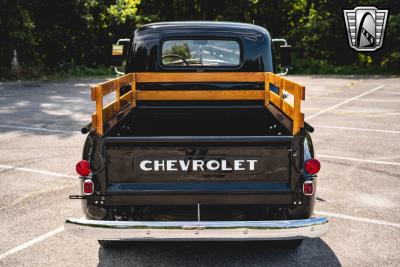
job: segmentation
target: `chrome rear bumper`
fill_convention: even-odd
[[[109,221],[78,219],[71,218],[66,220],[65,227],[68,232],[79,237],[103,240],[159,241],[200,240],[242,241],[249,240],[278,240],[293,239],[312,238],[320,236],[326,233],[328,229],[328,218],[319,217],[299,220],[259,221],[175,221],[171,222],[149,221]]]

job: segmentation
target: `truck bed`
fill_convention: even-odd
[[[294,182],[297,178],[291,155],[294,137],[264,106],[255,106],[250,108],[224,107],[190,107],[136,107],[109,131],[102,138],[103,153],[107,161],[106,182],[107,194],[113,195],[113,200],[121,204],[127,203],[139,205],[193,205],[199,202],[206,204],[288,204],[291,200],[290,195],[294,190]],[[162,167],[145,171],[140,168],[140,162],[151,160],[145,168],[151,168],[153,164],[158,164]],[[207,161],[217,161],[221,166],[216,170],[206,169]],[[204,162],[203,168],[193,169],[194,161]],[[172,170],[167,169],[168,160],[175,164]],[[243,161],[240,168],[234,169],[237,160]],[[249,168],[250,161],[256,161],[253,169]],[[186,164],[188,169],[182,169]],[[265,193],[280,193],[275,195]]]

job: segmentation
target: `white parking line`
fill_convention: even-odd
[[[369,132],[376,132],[385,133],[400,134],[400,131],[384,130],[378,129],[360,128],[349,127],[333,126],[321,125],[317,125],[316,128],[327,128],[331,129],[348,130],[358,131]]]
[[[5,169],[14,170],[18,171],[35,173],[47,175],[52,176],[68,178],[76,178],[76,176],[69,175],[61,173],[52,172],[41,170],[26,168],[0,164],[0,169]]]
[[[400,100],[390,99],[391,100],[387,99],[374,99],[371,98],[367,99],[359,99],[356,101],[371,102],[375,102],[390,103],[400,103]]]
[[[27,248],[35,244],[45,240],[52,236],[64,231],[64,226],[61,226],[47,233],[29,241],[14,248],[4,253],[0,254],[0,260],[1,260],[7,257]],[[18,167],[7,165],[0,164],[0,168],[3,169],[15,170],[19,171],[36,173],[53,176],[69,178],[76,178],[75,176],[52,172],[34,169]]]
[[[382,225],[386,226],[390,226],[398,228],[400,228],[400,223],[396,223],[380,220],[371,219],[367,218],[358,217],[347,215],[330,212],[321,211],[317,211],[314,213],[320,215],[324,216],[335,217],[343,219],[351,220],[356,221],[368,223]]]
[[[22,126],[4,125],[0,125],[0,129],[1,128],[18,129],[23,130],[43,131],[48,132],[67,133],[65,134],[76,133],[80,133],[80,131],[64,130],[49,129],[45,128],[37,127],[28,127]]]
[[[337,104],[322,110],[305,118],[307,120],[308,120],[317,116],[335,109],[343,105],[355,100],[371,93],[380,89],[384,87],[386,85],[381,85],[374,88],[356,96],[343,101]]]
[[[338,159],[340,160],[355,161],[365,163],[379,164],[384,165],[389,165],[400,166],[400,163],[396,162],[392,162],[375,160],[361,159],[349,157],[334,156],[328,155],[324,155],[318,154],[317,157],[318,158]]]
[[[0,260],[1,260],[20,251],[25,249],[35,244],[45,240],[52,236],[64,231],[64,226],[61,226],[47,233],[40,236],[25,243],[7,251],[7,252],[0,254]]]

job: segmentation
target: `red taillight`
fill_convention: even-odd
[[[315,159],[310,159],[305,162],[305,171],[309,174],[313,175],[319,172],[321,166],[319,161]]]
[[[93,194],[94,189],[94,185],[92,181],[93,180],[87,179],[83,181],[83,191],[85,195],[89,195]]]
[[[77,173],[81,176],[88,176],[91,172],[90,166],[89,162],[85,160],[80,160],[76,165],[76,169]]]
[[[303,194],[306,195],[313,195],[314,188],[313,187],[313,182],[311,181],[305,181],[303,184]]]

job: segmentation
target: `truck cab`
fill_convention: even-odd
[[[77,165],[81,193],[69,197],[81,200],[85,218],[71,218],[66,221],[66,230],[75,235],[99,240],[100,245],[107,246],[123,241],[176,240],[230,240],[234,241],[257,240],[290,240],[286,243],[298,247],[303,239],[320,236],[327,231],[328,221],[325,217],[313,217],[317,177],[320,165],[315,155],[310,134],[314,129],[305,122],[300,103],[305,99],[305,87],[274,74],[273,43],[267,30],[252,24],[220,22],[166,22],[145,25],[136,30],[130,39],[123,41],[124,46],[113,52],[114,66],[125,62],[124,75],[91,88],[92,100],[96,102],[96,112],[92,114],[92,122],[83,128],[82,132],[88,135],[84,145],[82,158]],[[103,97],[111,93],[115,94],[115,100],[104,106]]]

